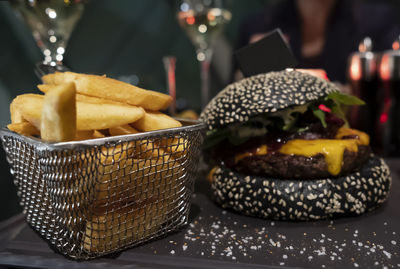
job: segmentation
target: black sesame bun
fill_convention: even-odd
[[[199,117],[208,125],[208,135],[213,169],[209,175],[216,202],[225,208],[231,209],[247,215],[280,220],[311,220],[361,214],[377,207],[387,199],[391,183],[390,173],[384,161],[371,153],[368,134],[348,128],[341,105],[362,104],[357,98],[341,94],[335,85],[323,79],[307,74],[294,71],[283,71],[263,74],[247,78],[225,87],[206,107]]]
[[[359,171],[340,177],[308,180],[269,178],[247,175],[235,172],[224,166],[214,168],[210,175],[212,179],[212,188],[217,202],[224,208],[232,209],[246,215],[278,220],[314,220],[344,216],[359,215],[376,208],[387,200],[391,184],[389,168],[381,158],[372,155]]]
[[[282,71],[280,72],[273,72],[252,76],[235,83],[229,85],[210,101],[203,111],[200,116],[200,120],[206,123],[208,129],[213,130],[234,123],[246,122],[252,117],[265,113],[272,113],[294,105],[303,105],[311,101],[316,100],[333,92],[337,92],[340,90],[335,85],[315,76],[296,71]]]

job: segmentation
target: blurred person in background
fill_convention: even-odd
[[[239,36],[238,48],[261,39],[267,33],[277,28],[281,29],[299,63],[299,68],[320,68],[325,70],[330,80],[346,83],[346,71],[348,56],[358,49],[359,42],[368,35],[372,40],[374,51],[382,51],[390,48],[394,40],[399,37],[400,29],[390,6],[382,3],[368,3],[364,1],[346,0],[284,0],[275,5],[265,7],[262,11],[247,17],[241,26]]]

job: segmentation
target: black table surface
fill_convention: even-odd
[[[196,191],[193,196],[189,224],[179,231],[162,238],[125,251],[116,256],[81,262],[76,262],[52,251],[47,244],[33,231],[27,226],[21,214],[0,224],[0,267],[63,268],[215,268],[380,268],[400,268],[400,160],[387,160],[391,170],[393,181],[391,193],[388,202],[375,211],[356,217],[310,222],[282,222],[265,220],[243,216],[222,209],[212,202],[209,189],[204,179],[196,183]]]

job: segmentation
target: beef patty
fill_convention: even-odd
[[[277,152],[272,152],[264,155],[255,155],[246,157],[240,160],[235,164],[230,164],[231,168],[241,173],[246,174],[282,178],[306,178],[311,179],[329,177],[333,177],[328,171],[327,164],[323,154],[318,154],[311,157],[307,157],[298,155],[288,155]],[[369,157],[371,150],[369,146],[359,146],[357,152],[344,150],[343,161],[341,171],[337,176],[345,175],[354,171],[360,167]]]

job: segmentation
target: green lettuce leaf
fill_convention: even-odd
[[[294,106],[271,114],[271,117],[275,117],[279,118],[283,120],[283,124],[281,128],[282,130],[287,131],[292,131],[294,128],[298,118],[299,114],[302,114],[306,112],[308,108],[308,107],[307,103],[306,105]]]
[[[316,101],[305,104],[305,105],[289,107],[289,108],[265,115],[261,115],[253,118],[245,123],[234,124],[224,128],[211,131],[209,131],[203,145],[203,149],[209,149],[217,145],[226,140],[227,141],[234,145],[239,145],[245,142],[255,136],[261,136],[272,130],[280,130],[290,132],[305,132],[308,128],[300,128],[297,124],[299,116],[310,110],[317,119],[319,119],[323,127],[327,127],[325,116],[325,112],[319,109],[319,105],[323,104],[331,110],[331,113],[345,121],[345,125],[348,126],[343,106],[356,105],[364,105],[365,103],[357,97],[338,92],[334,92]]]
[[[324,128],[328,127],[327,126],[327,124],[325,118],[325,112],[317,108],[315,109],[312,110],[312,111],[315,117],[319,119]]]
[[[358,98],[358,97],[346,94],[339,92],[333,92],[328,95],[327,98],[328,99],[335,101],[337,103],[345,105],[365,105],[365,102]]]
[[[215,146],[224,140],[228,137],[230,132],[229,131],[228,129],[224,129],[220,130],[216,129],[217,130],[208,131],[206,137],[206,138],[203,144],[203,149],[209,149]]]

